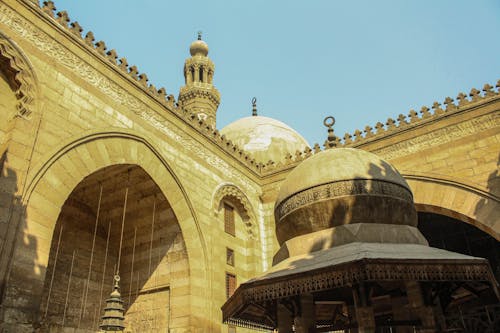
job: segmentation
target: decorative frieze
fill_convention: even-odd
[[[425,134],[382,148],[372,151],[376,154],[388,160],[404,156],[435,146],[447,143],[472,134],[492,128],[500,126],[500,113],[493,113],[471,119],[461,123],[438,129],[432,132]]]
[[[382,260],[366,260],[362,262],[355,262],[343,265],[332,266],[329,270],[325,271],[308,272],[307,274],[298,274],[294,276],[289,276],[285,279],[276,279],[265,284],[261,283],[253,285],[249,284],[240,290],[243,299],[259,302],[269,300],[322,291],[347,286],[365,281],[430,281],[434,282],[443,281],[469,281],[473,280],[493,282],[491,272],[487,261],[472,263],[441,263],[437,259],[435,263],[429,262],[425,263],[415,262],[411,260],[402,261]]]
[[[297,193],[279,203],[276,209],[276,215],[278,222],[283,217],[287,215],[291,212],[301,207],[323,200],[332,199],[343,196],[354,195],[360,195],[367,194],[388,196],[407,201],[413,203],[413,198],[411,192],[402,186],[397,184],[379,180],[361,179],[355,180],[347,180],[328,183],[316,186]]]
[[[209,151],[206,147],[169,122],[161,115],[109,78],[67,49],[51,37],[37,28],[3,3],[0,3],[0,23],[8,26],[23,39],[28,41],[45,54],[51,57],[87,83],[97,88],[110,99],[134,113],[165,135],[182,146],[220,171],[229,178],[253,191],[253,185],[238,173],[225,161]],[[220,146],[242,161],[252,170],[257,171],[257,166],[246,153],[238,154],[239,148],[229,145],[229,141],[219,135],[213,128],[209,132],[199,131],[216,143],[220,137]],[[189,114],[180,113],[180,116],[190,125],[198,129],[206,128],[206,124]],[[167,96],[166,106],[175,112],[182,112],[175,108],[173,96]],[[133,65],[129,71],[137,76],[137,69]],[[86,39],[93,38],[93,34],[88,33]],[[213,131],[217,134],[212,138]]]

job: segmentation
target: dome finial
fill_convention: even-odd
[[[328,116],[324,119],[323,123],[328,129],[328,135],[327,139],[324,144],[325,148],[328,149],[333,148],[337,146],[337,138],[334,134],[333,126],[335,123],[335,118],[332,116]]]
[[[197,32],[197,38],[198,40],[202,40],[202,31],[201,30]]]
[[[252,100],[252,116],[257,116],[257,107],[256,103],[257,101],[256,97],[253,97]]]

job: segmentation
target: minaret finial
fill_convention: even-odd
[[[257,116],[257,107],[256,103],[257,101],[256,97],[253,97],[252,100],[252,116]]]
[[[202,31],[201,30],[197,32],[197,37],[198,35],[197,39],[199,40],[202,40]]]
[[[334,134],[333,126],[335,123],[335,119],[333,116],[329,116],[324,119],[323,123],[328,129],[328,135],[327,139],[324,144],[325,148],[328,149],[333,148],[337,146],[337,138]]]

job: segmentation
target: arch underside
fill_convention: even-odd
[[[170,321],[170,327],[186,327],[186,318],[191,318],[188,322],[194,321],[199,311],[191,309],[192,306],[202,308],[210,300],[203,294],[207,288],[197,288],[206,278],[206,252],[193,209],[175,174],[156,148],[151,145],[150,141],[125,131],[118,132],[92,133],[66,144],[55,150],[42,160],[43,164],[36,166],[24,196],[25,216],[19,224],[20,228],[16,243],[15,253],[4,302],[5,307],[21,313],[5,319],[6,323],[20,321],[14,316],[22,316],[29,322],[34,317],[40,319],[43,314],[39,312],[44,299],[42,291],[51,272],[47,270],[50,256],[60,229],[56,228],[56,222],[62,214],[69,211],[75,207],[64,210],[65,203],[71,194],[86,177],[106,167],[114,168],[122,183],[126,183],[128,172],[118,165],[131,165],[135,170],[139,170],[157,186],[157,195],[165,197],[172,215],[178,222],[179,233],[186,249],[186,265],[177,265],[177,275],[186,277],[169,281],[168,286],[172,292],[169,297],[172,304],[182,304],[181,308],[176,310]],[[96,206],[96,182],[81,193],[94,203],[88,206]],[[151,285],[151,276],[138,284]],[[19,299],[23,299],[29,306],[19,307]],[[196,258],[196,270],[189,262],[191,258]],[[152,207],[150,202],[145,209],[151,215]],[[126,233],[129,240],[133,237],[131,229]],[[128,241],[128,255],[133,245]],[[106,234],[105,227],[101,226],[100,232]],[[173,244],[178,242],[174,236]],[[31,288],[25,288],[27,282]],[[123,198],[123,192],[118,196]],[[138,203],[128,203],[134,206]],[[110,210],[120,210],[116,207]],[[120,201],[124,199],[113,198]],[[196,292],[190,292],[194,288]]]
[[[415,205],[418,212],[424,212],[435,213],[451,217],[456,219],[473,225],[500,241],[500,199],[486,189],[483,189],[455,181],[427,177],[404,175],[413,192]]]

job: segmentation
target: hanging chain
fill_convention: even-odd
[[[99,307],[98,314],[100,314],[102,303],[103,292],[104,286],[105,276],[107,264],[108,251],[110,238],[111,224],[111,218],[108,225],[108,230],[107,237],[105,253],[104,259],[103,270],[99,300]]]
[[[95,247],[95,243],[98,225],[100,211],[103,188],[102,182],[100,185],[100,191],[97,210],[95,223],[92,243],[88,274],[87,276],[86,285],[84,289],[82,300],[82,305],[81,309],[77,328],[80,328],[81,321],[86,309],[88,293],[91,274]]]
[[[63,225],[64,220],[61,220],[61,226],[59,232],[58,241],[55,256],[53,269],[52,270],[51,277],[48,294],[46,307],[45,310],[43,320],[45,320],[47,316],[51,295],[53,284],[56,269],[58,257],[63,230],[64,224]]]
[[[132,288],[133,277],[134,267],[135,255],[136,241],[137,227],[135,227],[134,230],[134,234],[133,249],[131,267],[130,279],[129,288],[129,300],[128,305],[130,309],[131,304]]]
[[[123,208],[122,221],[120,239],[119,251],[118,255],[117,268],[116,274],[119,275],[120,270],[121,258],[122,249],[123,237],[124,227],[126,212],[127,204],[128,194],[130,183],[130,169],[128,172],[128,180],[126,189],[125,194],[124,204]]]
[[[64,328],[65,323],[66,313],[68,304],[70,288],[73,270],[75,255],[76,250],[73,250],[72,259],[71,263],[67,289],[66,294],[65,307],[64,305],[63,318],[62,325]]]
[[[150,240],[149,259],[149,263],[148,274],[150,277],[151,273],[151,269],[152,251],[153,242],[154,230],[155,219],[156,201],[156,194],[153,198],[153,211],[152,218],[151,235]]]

